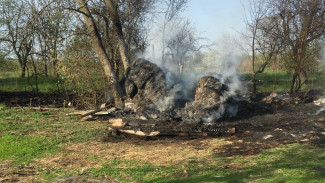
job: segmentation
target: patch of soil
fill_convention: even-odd
[[[0,103],[4,103],[5,105],[9,107],[24,106],[39,106],[58,107],[62,107],[64,102],[67,98],[73,98],[73,96],[71,95],[67,97],[59,93],[39,93],[37,94],[33,92],[13,92],[1,91],[0,89]]]
[[[36,168],[31,166],[19,166],[3,162],[3,164],[0,164],[0,181],[1,183],[12,182],[33,182],[31,181],[36,179],[34,178],[38,176]]]

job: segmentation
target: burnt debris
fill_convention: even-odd
[[[190,80],[191,84],[188,83],[186,76],[181,76],[162,69],[156,65],[144,59],[137,59],[127,71],[125,75],[124,85],[127,97],[125,101],[125,109],[121,111],[128,111],[128,113],[122,112],[114,116],[123,121],[123,125],[113,127],[115,132],[117,130],[123,133],[129,133],[142,136],[171,135],[181,134],[194,135],[219,135],[223,132],[229,132],[229,129],[222,127],[219,122],[226,119],[236,118],[237,114],[245,115],[249,114],[251,107],[249,99],[242,97],[240,91],[234,91],[230,88],[231,80],[227,79],[227,84],[221,82],[219,78],[212,76],[206,76]]]

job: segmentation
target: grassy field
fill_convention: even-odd
[[[21,78],[17,76],[12,76],[14,77],[6,77],[0,78],[0,90],[5,91],[32,91],[36,89],[35,78],[36,77],[29,78],[29,80],[26,76],[25,78]],[[57,81],[55,77],[52,77],[38,76],[38,82],[39,92],[46,93],[53,92],[57,90],[56,81]]]
[[[276,148],[268,149],[257,155],[252,155],[224,157],[217,154],[216,149],[232,142],[225,138],[210,138],[187,140],[158,140],[154,141],[136,140],[113,142],[103,140],[106,135],[107,123],[99,121],[81,121],[74,116],[67,116],[68,109],[59,109],[44,111],[37,111],[26,108],[13,109],[0,104],[0,182],[6,180],[22,180],[26,182],[45,182],[60,178],[75,176],[83,180],[91,179],[98,180],[107,177],[123,182],[176,182],[279,182],[324,182],[325,178],[324,172],[325,156],[325,150],[309,144],[296,144],[282,145]],[[204,146],[194,147],[193,143],[205,144]]]
[[[258,74],[256,79],[261,81],[261,84],[257,86],[257,90],[260,92],[265,92],[278,91],[276,92],[283,91],[287,92],[290,90],[290,86],[292,78],[292,76],[290,73],[283,71],[274,72],[272,71],[265,71],[264,73]],[[322,89],[324,88],[325,78],[325,74],[315,73],[310,77],[308,82],[302,86],[302,90],[305,91],[309,89]],[[244,74],[244,77],[249,79],[251,78],[251,74]]]

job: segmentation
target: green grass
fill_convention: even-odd
[[[324,167],[325,161],[325,153],[324,149],[319,148],[306,144],[291,144],[282,146],[278,148],[270,149],[265,151],[253,159],[238,156],[231,159],[224,158],[214,155],[213,159],[206,159],[199,157],[189,161],[184,167],[177,167],[177,165],[154,166],[145,162],[140,162],[129,160],[114,160],[110,162],[102,164],[101,168],[93,169],[82,175],[91,176],[97,178],[108,176],[112,177],[122,182],[166,183],[177,183],[186,182],[190,183],[205,182],[293,182],[321,182],[325,181]],[[231,163],[237,163],[239,166],[232,167]],[[129,165],[129,168],[118,168],[121,166]],[[227,164],[230,168],[224,169]]]
[[[0,163],[5,160],[12,160],[16,164],[28,164],[32,159],[36,158],[45,153],[53,153],[58,147],[60,140],[58,139],[49,138],[45,136],[35,135],[27,135],[19,133],[3,133],[0,139]]]
[[[284,91],[288,92],[290,89],[291,84],[292,76],[290,73],[283,71],[274,72],[268,70],[264,72],[259,74],[258,74],[256,79],[261,81],[263,83],[259,85],[258,84],[257,89],[260,93],[261,92],[280,91]],[[305,90],[312,89],[320,89],[324,88],[325,78],[325,74],[316,73],[312,75],[311,75],[308,82],[302,86],[302,90],[307,91]],[[249,79],[252,77],[251,74],[245,74],[244,77]]]
[[[99,129],[85,123],[80,124],[77,118],[67,116],[63,113],[50,114],[53,112],[49,111],[42,112],[29,110],[28,108],[22,109],[14,109],[8,108],[2,104],[0,104],[0,163],[5,160],[13,160],[13,162],[18,164],[30,162],[33,158],[36,158],[43,154],[52,152],[60,147],[58,145],[70,142],[84,142],[103,134],[105,128]],[[35,135],[40,133],[41,135]]]
[[[253,159],[255,165],[251,166],[244,166],[244,171],[240,172],[234,172],[228,175],[228,177],[236,177],[237,182],[244,182],[252,180],[256,182],[323,182],[325,179],[325,175],[321,172],[325,170],[318,171],[318,169],[324,169],[325,154],[324,149],[313,147],[312,145],[304,144],[291,144],[289,145],[285,145],[278,148],[270,149],[265,151],[257,157]]]
[[[0,78],[0,87],[2,91],[32,91],[36,89],[35,78],[36,77],[29,78],[29,82],[27,77],[22,78],[20,77],[3,77],[5,78]],[[56,82],[56,78],[54,77],[50,77],[46,78],[45,76],[38,76],[38,82],[39,92],[47,93],[49,92],[53,92],[57,90]]]
[[[165,173],[170,169],[163,167],[156,167],[144,162],[140,162],[129,160],[114,160],[110,162],[102,164],[101,168],[95,169],[91,169],[89,173],[92,176],[98,178],[104,177],[106,175],[116,178],[120,181],[126,181],[126,180],[120,177],[122,175],[131,175],[133,176],[129,176],[129,180],[128,181],[139,181],[143,182],[146,180],[150,180],[158,176],[159,173],[162,173],[161,170]],[[130,166],[129,168],[125,168],[121,169],[119,167],[120,164],[125,164]],[[134,167],[135,164],[138,165]]]

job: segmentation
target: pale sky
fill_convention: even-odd
[[[220,38],[224,34],[234,35],[237,32],[235,30],[239,31],[243,30],[245,26],[243,22],[244,18],[244,9],[243,4],[248,3],[248,0],[189,0],[188,7],[184,13],[184,17],[189,19],[192,24],[200,34],[207,38],[211,41],[215,41]]]

